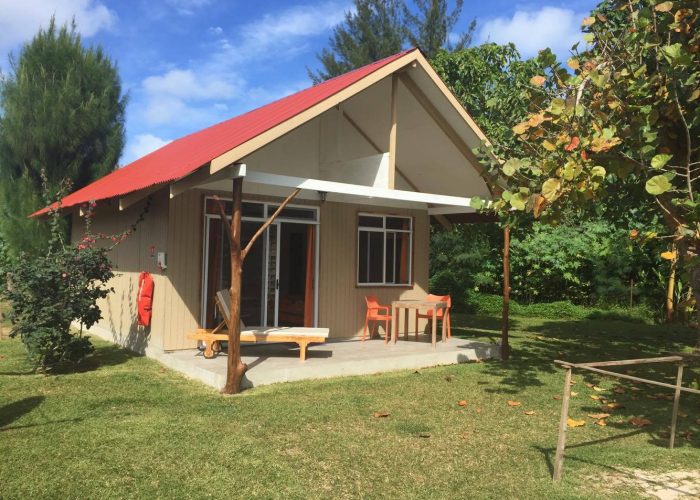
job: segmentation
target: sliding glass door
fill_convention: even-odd
[[[318,210],[313,207],[288,207],[257,241],[245,259],[242,278],[241,319],[246,326],[314,326],[316,321],[317,281]],[[224,228],[219,217],[211,213],[211,202],[207,199],[209,211],[205,211],[205,230],[202,297],[202,323],[208,328],[212,328],[221,321],[213,301],[216,291],[230,288],[230,270],[229,247]],[[265,217],[277,208],[274,204],[253,203],[243,202],[242,241],[243,248],[263,222]],[[225,208],[230,212],[230,201]]]

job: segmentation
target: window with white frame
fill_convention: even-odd
[[[412,277],[411,273],[412,251],[413,219],[409,217],[386,215],[380,215],[361,213],[358,218],[357,284],[362,286],[371,285],[387,286],[398,285],[410,285]]]

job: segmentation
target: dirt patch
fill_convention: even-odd
[[[623,470],[609,476],[611,485],[622,484],[637,488],[650,498],[665,500],[700,498],[700,470],[691,471],[658,472],[638,470]]]

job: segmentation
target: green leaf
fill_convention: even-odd
[[[607,173],[605,168],[601,166],[595,166],[591,169],[591,173],[592,177],[595,177],[604,178],[606,174]]]
[[[652,168],[657,169],[663,168],[671,159],[673,155],[667,154],[658,154],[652,158],[651,163]]]
[[[665,1],[658,4],[654,7],[655,10],[659,12],[669,12],[673,7],[673,2],[671,1]]]
[[[675,43],[675,44],[664,46],[660,49],[669,62],[673,62],[674,60],[679,58],[682,54],[682,45],[679,43]]]
[[[475,210],[479,210],[483,208],[484,206],[484,202],[480,197],[476,196],[475,196],[471,198],[470,203],[471,208],[474,208]]]
[[[669,180],[665,175],[658,175],[649,179],[646,183],[645,187],[647,192],[652,195],[657,196],[662,194],[672,189],[672,185]]]
[[[551,178],[543,183],[542,190],[542,194],[546,200],[551,201],[555,200],[559,195],[559,191],[561,187],[561,183],[560,179],[555,178]]]
[[[514,194],[511,198],[510,202],[511,206],[517,210],[525,210],[526,204],[529,199],[529,195],[519,192]]]
[[[551,102],[549,111],[553,114],[556,115],[560,115],[565,109],[566,104],[564,100],[559,98],[554,98]]]
[[[584,41],[585,41],[590,44],[591,43],[595,40],[595,34],[591,33],[585,33],[583,37]]]
[[[512,158],[507,160],[503,166],[502,170],[505,175],[509,177],[515,174],[523,165],[522,160],[516,158]]]

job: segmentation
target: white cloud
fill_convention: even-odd
[[[123,163],[126,164],[130,163],[154,151],[171,142],[170,140],[163,139],[151,134],[139,134],[132,138],[125,149],[125,154],[123,159]]]
[[[184,15],[193,15],[197,9],[201,8],[210,4],[212,0],[166,0],[167,5],[175,9],[179,14]]]
[[[0,56],[4,59],[5,55],[21,44],[31,39],[40,27],[46,27],[53,14],[59,24],[68,23],[75,17],[79,32],[84,36],[89,37],[101,30],[110,28],[116,21],[116,14],[108,9],[103,3],[93,0],[0,0]]]
[[[155,95],[168,95],[176,97],[187,98],[196,100],[218,98],[229,98],[233,96],[235,88],[231,83],[215,75],[206,74],[201,77],[192,70],[187,70],[173,69],[162,75],[147,77],[143,82],[143,86],[147,93]]]
[[[235,30],[237,38],[225,38],[221,28],[209,28],[207,32],[217,38],[208,58],[191,63],[188,68],[173,68],[162,74],[150,76],[144,79],[141,86],[145,104],[139,108],[143,118],[151,125],[185,125],[189,128],[212,123],[229,115],[229,104],[239,104],[234,108],[249,107],[281,97],[299,89],[300,85],[296,83],[282,87],[267,89],[251,86],[243,76],[243,69],[249,64],[260,64],[267,60],[293,54],[305,48],[308,37],[322,34],[342,20],[346,9],[339,3],[323,3],[316,5],[296,6],[264,16]]]
[[[515,44],[524,57],[534,56],[541,50],[548,47],[561,58],[565,57],[574,43],[583,39],[579,24],[586,14],[582,13],[577,13],[572,10],[555,7],[544,7],[536,11],[517,10],[512,17],[501,17],[488,20],[482,23],[478,38],[479,43],[494,42],[501,44],[511,42]]]

